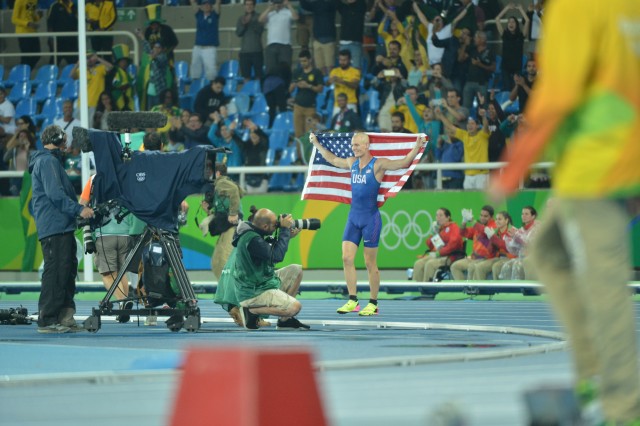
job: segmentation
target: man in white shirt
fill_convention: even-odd
[[[6,97],[7,93],[5,88],[2,86],[0,86],[0,144],[6,142],[4,139],[8,140],[12,134],[16,131],[15,118],[15,110],[14,106]]]
[[[67,148],[71,148],[73,140],[72,129],[77,126],[81,126],[81,121],[73,117],[73,102],[70,100],[65,100],[63,103],[63,117],[54,120],[54,124],[60,127],[65,132],[67,136],[67,140],[66,144]]]
[[[291,29],[291,23],[298,20],[298,14],[288,0],[273,0],[259,17],[259,22],[265,24],[267,31],[267,45],[265,51],[265,62],[267,75],[276,72],[280,63],[284,62],[291,66],[292,62]]]

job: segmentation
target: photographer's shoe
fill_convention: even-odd
[[[117,316],[116,317],[116,321],[120,323],[126,323],[130,321],[130,315],[128,314],[121,314]],[[133,302],[131,301],[126,301],[128,302],[120,303],[120,309],[127,310],[129,310],[133,308]]]
[[[258,321],[258,324],[260,328],[267,327],[271,326],[271,322],[268,321],[262,318],[261,317]]]
[[[294,317],[292,317],[286,320],[279,319],[277,323],[276,330],[309,330],[310,326],[300,322],[299,320]]]
[[[360,310],[360,306],[358,301],[350,300],[348,300],[345,304],[336,311],[339,314],[344,314],[352,312],[359,312]]]
[[[240,309],[236,306],[235,306],[229,310],[228,313],[233,320],[235,324],[241,327],[244,327],[244,323],[241,316]]]
[[[58,320],[60,325],[72,328],[78,326],[74,318],[75,310],[72,308],[62,308],[58,316]]]
[[[259,319],[260,319],[259,315],[251,313],[248,308],[241,307],[239,310],[244,328],[251,330],[255,330],[259,329]]]
[[[359,313],[358,315],[361,316],[369,316],[378,315],[379,311],[378,306],[372,303],[368,303]]]

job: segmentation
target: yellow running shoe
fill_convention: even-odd
[[[360,310],[360,306],[358,301],[356,301],[349,299],[343,306],[338,309],[337,308],[337,313],[340,314],[344,314],[352,312],[357,312]]]
[[[359,316],[367,316],[378,315],[378,306],[372,303],[368,303],[359,313]]]

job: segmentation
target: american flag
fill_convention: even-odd
[[[318,150],[314,148],[309,168],[309,172],[302,194],[301,199],[327,200],[351,204],[351,170],[337,168],[325,160]],[[370,140],[370,151],[373,156],[391,159],[400,159],[406,156],[413,148],[419,135],[399,133],[367,133]],[[413,161],[409,168],[386,172],[378,194],[378,207],[382,206],[387,198],[395,196],[409,178],[424,151],[424,146]],[[352,157],[351,142],[353,133],[324,133],[317,135],[319,143],[337,156],[343,158]]]

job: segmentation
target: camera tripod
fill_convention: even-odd
[[[135,245],[128,253],[123,264],[118,273],[114,282],[101,302],[98,308],[93,308],[92,313],[84,322],[84,327],[87,331],[95,333],[101,328],[101,316],[108,315],[153,315],[170,316],[166,326],[175,333],[184,327],[188,332],[196,332],[200,327],[200,311],[197,305],[197,299],[184,267],[175,234],[147,225],[143,233],[138,238]],[[139,250],[145,242],[151,241],[152,236],[156,238],[162,247],[168,262],[174,273],[179,290],[178,300],[184,303],[185,307],[182,309],[170,308],[114,309],[110,300]],[[128,298],[121,301],[139,300],[143,297]]]

